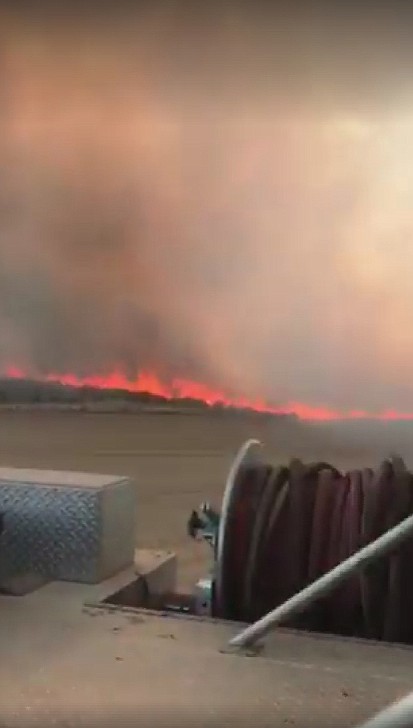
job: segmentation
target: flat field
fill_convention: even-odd
[[[287,419],[211,413],[193,414],[120,414],[115,414],[28,410],[12,411],[5,409],[0,411],[0,464],[6,466],[75,470],[132,476],[136,484],[139,500],[137,543],[141,547],[174,549],[179,555],[181,585],[189,586],[206,569],[210,559],[208,545],[192,542],[186,535],[186,523],[192,509],[197,508],[203,500],[209,500],[219,508],[228,469],[238,448],[249,436],[261,440],[265,446],[265,458],[270,462],[285,462],[294,456],[309,461],[325,459],[340,467],[346,468],[355,465],[374,466],[389,453],[396,451],[408,458],[413,449],[413,425],[409,423],[367,423],[314,425]]]

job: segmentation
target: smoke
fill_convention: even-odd
[[[0,138],[0,370],[12,365],[37,373],[105,374],[116,369],[133,378],[143,368],[165,378],[178,377],[202,381],[238,396],[263,397],[277,405],[298,401],[345,410],[413,409],[413,237],[413,128],[411,19],[397,2],[364,12],[346,5],[343,11],[314,5],[288,12],[233,4],[194,13],[175,4],[144,6],[133,14],[125,10],[36,16],[2,11]]]

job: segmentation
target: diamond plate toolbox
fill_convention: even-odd
[[[40,574],[53,580],[73,581],[87,583],[97,583],[113,575],[133,563],[136,540],[136,486],[128,478],[80,473],[4,468],[0,468],[0,512],[4,513],[4,531],[0,538],[0,581],[30,572]]]

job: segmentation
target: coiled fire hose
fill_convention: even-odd
[[[392,457],[383,461],[376,470],[365,468],[344,473],[325,462],[306,464],[294,459],[288,465],[276,467],[258,462],[245,463],[238,471],[230,502],[226,503],[225,532],[225,547],[220,555],[219,587],[214,604],[215,617],[250,622],[257,620],[413,513],[413,477],[400,457]],[[364,570],[290,622],[285,626],[351,636],[413,644],[413,538]]]

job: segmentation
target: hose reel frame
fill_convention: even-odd
[[[234,459],[227,478],[223,496],[216,548],[214,582],[213,611],[217,616],[227,614],[230,607],[229,585],[231,580],[230,547],[230,524],[234,508],[237,504],[243,484],[243,474],[247,467],[259,466],[261,462],[260,454],[263,448],[262,443],[256,439],[250,439],[242,445]]]

